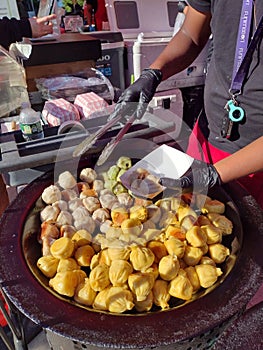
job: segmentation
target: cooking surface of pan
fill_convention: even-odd
[[[123,314],[119,315],[92,311],[79,307],[56,296],[43,286],[32,272],[29,266],[35,263],[35,257],[39,254],[33,230],[26,240],[22,233],[26,231],[25,223],[37,200],[44,189],[52,183],[53,175],[50,171],[28,185],[8,208],[0,223],[0,281],[4,292],[13,304],[21,311],[32,320],[43,327],[76,341],[93,345],[120,348],[141,348],[161,346],[174,343],[193,337],[219,325],[230,318],[244,307],[262,282],[262,258],[261,249],[263,241],[262,231],[263,215],[256,203],[237,183],[233,183],[226,187],[227,192],[220,188],[216,189],[212,195],[227,204],[227,216],[233,221],[235,228],[234,234],[241,246],[235,265],[224,281],[211,292],[181,307],[142,314]],[[39,225],[37,215],[31,215],[30,228]]]

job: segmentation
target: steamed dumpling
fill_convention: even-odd
[[[128,261],[124,260],[113,260],[110,266],[109,271],[109,278],[113,286],[118,286],[122,285],[126,283],[130,274],[133,272],[133,268],[131,264]]]
[[[75,231],[71,238],[73,242],[74,241],[78,247],[90,244],[92,241],[92,236],[90,232],[86,230],[82,229],[82,230]]]
[[[216,267],[209,264],[201,264],[203,265],[199,265],[195,266],[195,267],[198,277],[199,278],[201,287],[206,288],[210,287],[211,286],[216,282],[218,277],[223,274],[221,269]]]
[[[117,202],[117,200],[116,196],[112,193],[113,194],[109,193],[105,194],[100,194],[100,195],[99,199],[102,207],[107,209],[111,209],[113,205]]]
[[[128,284],[130,288],[131,291],[136,295],[136,299],[137,301],[141,301],[145,300],[151,291],[153,287],[154,283],[154,278],[153,274],[148,273],[144,273],[138,272],[140,273],[134,273],[129,275],[128,280]]]
[[[96,209],[92,214],[92,217],[94,221],[99,221],[97,222],[103,223],[108,220],[110,219],[110,215],[108,210],[104,208],[100,208]],[[103,232],[102,230],[101,232]]]
[[[90,284],[93,290],[97,291],[101,291],[110,285],[109,272],[109,267],[105,264],[99,264],[92,270],[91,270],[89,278],[90,278]]]
[[[111,210],[111,217],[113,224],[120,226],[123,222],[123,221],[128,219],[129,218],[129,214],[127,209],[126,209],[122,207],[118,206]]]
[[[98,292],[96,296],[92,305],[92,307],[96,310],[107,311],[108,309],[107,301],[108,299],[108,294],[111,288],[111,286],[109,286],[104,289]]]
[[[51,185],[44,189],[44,190],[42,193],[42,200],[47,204],[51,204],[60,200],[61,200],[62,196],[60,189],[56,186],[55,185]]]
[[[147,245],[148,248],[151,249],[154,254],[155,258],[155,262],[159,263],[159,262],[164,256],[168,255],[167,249],[166,248],[163,242],[162,242],[155,240],[151,240]]]
[[[128,260],[130,257],[131,250],[127,247],[109,247],[108,249],[108,253],[111,260]]]
[[[74,256],[76,260],[80,266],[90,266],[91,260],[95,253],[95,252],[92,246],[88,245],[85,245],[78,247],[74,254]]]
[[[67,211],[68,209],[68,204],[67,202],[63,200],[60,200],[54,203],[52,203],[52,206],[57,208],[61,211]]]
[[[122,287],[112,286],[114,287],[111,287],[106,295],[107,297],[106,301],[107,309],[111,312],[118,313],[122,313],[126,311],[131,310],[134,306],[133,300],[133,296],[130,290],[127,289]]]
[[[138,271],[144,271],[152,265],[155,259],[155,257],[153,253],[150,248],[138,246],[135,246],[131,248],[130,259],[130,261],[134,269]]]
[[[76,221],[85,221],[87,217],[90,217],[90,215],[87,209],[83,206],[81,206],[77,207],[72,213],[72,216],[75,222]]]
[[[68,201],[68,207],[71,212],[74,212],[78,207],[83,206],[83,203],[81,199],[79,198],[75,198]]]
[[[126,192],[121,193],[117,194],[117,198],[120,205],[122,205],[126,207],[131,207],[133,205],[133,201],[134,201],[132,197]]]
[[[63,200],[67,201],[67,202],[76,198],[78,198],[78,192],[73,189],[64,189],[66,190],[62,190],[61,192]]]
[[[183,274],[179,274],[170,282],[169,287],[169,294],[174,297],[184,300],[190,300],[192,297],[193,291],[193,287],[188,278]]]
[[[54,207],[51,205],[47,205],[40,213],[40,218],[42,222],[48,221],[52,221],[55,222],[60,212],[59,208],[55,207]]]
[[[104,189],[104,182],[101,180],[96,179],[96,180],[93,181],[93,188],[96,192],[97,193],[101,192],[100,191]]]
[[[74,271],[69,271],[59,272],[51,279],[49,281],[49,285],[57,292],[62,295],[64,295],[68,297],[73,297],[75,293],[75,291],[79,283],[81,283],[87,277],[85,272],[81,270],[72,270]]]
[[[138,312],[146,312],[150,311],[153,305],[153,293],[151,290],[146,299],[141,301],[136,300],[134,301],[135,307],[135,308],[137,311]]]
[[[57,271],[57,268],[60,260],[50,255],[47,256],[43,256],[39,258],[37,262],[37,266],[40,270],[45,276],[50,278],[54,277]]]
[[[132,167],[132,162],[131,158],[124,156],[123,156],[119,158],[117,162],[117,166],[122,169],[127,170]]]
[[[207,244],[209,244],[220,243],[222,240],[222,229],[211,224],[207,225],[201,226],[201,228],[205,233],[207,237]]]
[[[160,279],[157,279],[154,284],[153,289],[153,301],[156,306],[160,306],[163,309],[169,308],[169,301],[171,296],[170,295],[168,291],[168,282]]]
[[[181,258],[184,256],[185,250],[185,244],[179,239],[172,236],[171,236],[166,240],[165,239],[164,244],[167,250],[170,255],[175,255],[179,258]]]
[[[80,268],[80,267],[75,259],[71,258],[67,258],[65,259],[60,259],[57,268],[57,272],[71,271],[75,270],[79,270]]]
[[[76,186],[77,183],[75,178],[69,171],[65,171],[59,175],[58,182],[59,186],[63,188],[64,189],[71,189]]]
[[[166,281],[169,281],[176,277],[180,268],[179,260],[178,259],[176,255],[167,255],[162,258],[159,263],[159,273],[161,278]]]
[[[86,209],[92,214],[96,209],[100,208],[100,202],[98,198],[94,197],[87,197],[83,199],[83,204]]]
[[[185,252],[183,258],[183,259],[187,265],[192,266],[194,266],[198,264],[203,255],[203,251],[198,247],[194,247],[187,245],[185,248]]]
[[[58,259],[65,259],[71,257],[74,251],[75,247],[74,243],[70,238],[64,237],[62,237],[54,241],[50,248],[51,255]]]
[[[90,306],[94,303],[95,298],[97,294],[91,287],[90,284],[89,278],[85,278],[83,282],[80,283],[77,287],[75,291],[74,298],[75,301],[83,305]]]
[[[200,285],[199,277],[198,276],[195,267],[191,266],[189,266],[184,269],[190,282],[193,287],[193,293],[194,293],[199,290],[201,286]]]
[[[215,243],[217,244],[211,244],[208,249],[210,257],[214,260],[216,264],[220,264],[224,262],[228,255],[229,257],[230,253],[230,250],[226,247],[223,245],[219,243]]]
[[[186,233],[186,239],[191,246],[196,247],[201,247],[205,245],[207,240],[207,237],[205,232],[198,226],[192,226]]]
[[[58,216],[57,219],[57,223],[60,225],[72,225],[73,219],[71,213],[67,211],[61,211]]]
[[[97,174],[95,170],[91,168],[85,168],[81,170],[80,175],[81,176],[79,176],[81,180],[86,182],[89,183],[89,184],[94,182],[97,177]]]

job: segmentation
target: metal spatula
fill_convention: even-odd
[[[99,166],[105,163],[105,162],[109,157],[115,148],[132,125],[136,118],[136,116],[134,113],[128,120],[121,130],[119,132],[116,137],[111,140],[105,147],[100,156],[98,159],[97,164]]]
[[[77,146],[76,147],[73,152],[73,157],[79,157],[89,150],[101,136],[103,136],[111,127],[119,122],[123,117],[119,115],[114,118],[110,120],[101,128],[96,132],[94,134],[90,135],[86,138]]]

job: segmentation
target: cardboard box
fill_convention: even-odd
[[[87,119],[89,118],[98,116],[101,112],[103,112],[108,105],[106,101],[102,98],[93,92],[89,92],[91,93],[86,93],[77,95],[74,102],[74,106],[78,109],[81,119]]]
[[[73,104],[62,98],[61,98],[59,99],[58,99],[46,101],[42,112],[42,115],[45,119],[48,122],[49,126],[56,126],[60,125],[64,122],[70,120],[80,120],[80,116],[77,108]]]

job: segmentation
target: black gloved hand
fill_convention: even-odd
[[[160,70],[156,69],[152,69],[143,69],[142,73],[138,79],[122,93],[116,105],[114,112],[110,117],[110,120],[121,114],[124,118],[126,116],[130,116],[136,112],[136,118],[139,119],[143,116],[146,110],[149,103],[153,97],[157,88],[160,83],[162,79],[162,74]]]
[[[159,183],[164,187],[176,189],[176,188],[187,189],[192,189],[196,192],[204,192],[213,187],[217,185],[221,185],[222,183],[221,179],[216,169],[212,164],[208,164],[202,161],[194,160],[191,167],[181,178],[177,179],[168,178],[164,177],[160,178]]]

